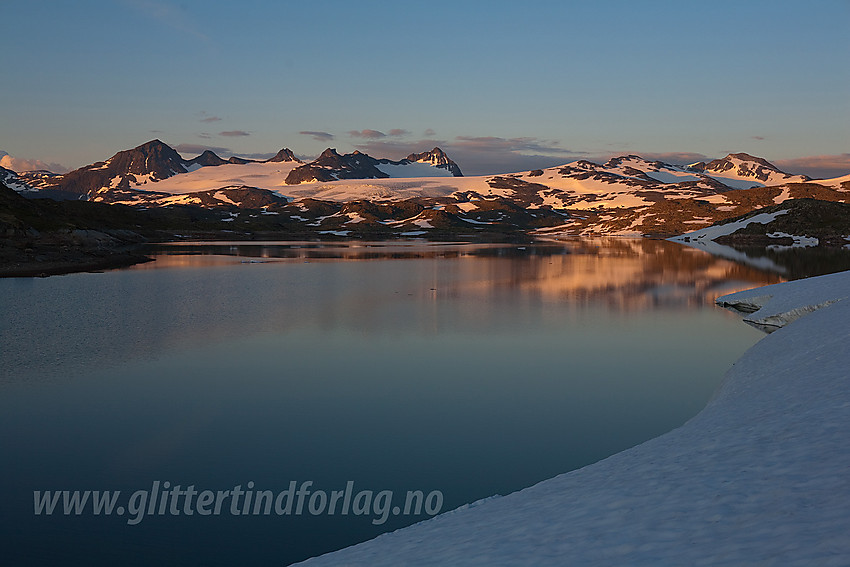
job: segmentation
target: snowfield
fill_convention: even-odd
[[[311,567],[329,565],[803,565],[850,565],[850,449],[850,300],[850,271],[735,293],[717,299],[718,303],[751,311],[746,319],[779,329],[760,341],[732,366],[718,392],[703,411],[680,428],[587,467],[561,475],[507,496],[490,498],[350,548],[303,562]]]
[[[311,198],[341,202],[363,199],[379,201],[392,201],[420,197],[444,197],[464,189],[480,191],[486,191],[490,188],[483,177],[466,178],[462,177],[424,177],[420,178],[396,178],[341,180],[328,182],[315,182],[296,185],[285,185],[276,189],[279,194],[294,199]]]
[[[134,189],[179,194],[216,189],[227,186],[242,185],[256,187],[273,191],[277,191],[286,186],[285,180],[290,171],[301,164],[297,162],[271,162],[267,163],[230,164],[196,168],[187,173],[178,175],[153,183],[139,183],[132,185]]]
[[[377,168],[391,177],[383,179],[344,179],[327,182],[307,182],[288,186],[285,181],[290,172],[303,164],[299,162],[279,162],[192,166],[188,172],[157,181],[150,176],[136,175],[133,189],[178,195],[235,186],[244,186],[266,189],[293,200],[310,198],[340,202],[356,200],[395,201],[416,198],[441,198],[473,191],[484,198],[499,197],[514,198],[517,190],[536,192],[538,200],[523,205],[532,208],[546,206],[558,209],[639,208],[651,206],[661,193],[668,199],[699,198],[722,207],[730,204],[716,186],[718,181],[730,188],[749,188],[804,180],[803,176],[794,176],[771,170],[762,171],[768,177],[761,181],[754,177],[763,165],[729,156],[725,159],[728,169],[696,171],[680,166],[650,161],[633,155],[614,158],[603,164],[579,160],[560,166],[511,174],[453,178],[451,172],[423,161],[403,165],[377,164]],[[791,189],[786,186],[774,202],[779,203],[791,197]],[[838,188],[842,178],[814,181]],[[124,177],[116,176],[112,183],[115,187]]]
[[[380,164],[374,166],[379,170],[387,174],[392,178],[408,178],[431,177],[454,177],[449,170],[435,167],[428,162],[413,162],[406,165]]]

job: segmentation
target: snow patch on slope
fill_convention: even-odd
[[[669,239],[676,242],[687,243],[697,241],[707,241],[714,240],[722,236],[730,235],[738,230],[746,227],[753,223],[764,224],[768,224],[774,220],[779,216],[788,212],[785,210],[769,213],[761,213],[745,219],[720,225],[715,225],[674,237]]]

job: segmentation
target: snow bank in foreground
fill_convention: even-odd
[[[728,295],[718,298],[717,304],[749,314],[744,316],[744,321],[761,326],[780,328],[804,315],[841,300],[846,299],[850,296],[850,272],[842,272],[794,282],[789,282]],[[848,376],[850,376],[850,367],[848,367]],[[775,290],[780,290],[778,294]]]
[[[307,561],[306,565],[700,565],[850,565],[850,449],[850,300],[850,272],[785,283],[724,296],[718,302],[750,306],[752,320],[771,319],[784,327],[763,339],[735,363],[715,397],[701,413],[677,430],[584,468],[554,478],[508,496],[487,500],[344,550]]]

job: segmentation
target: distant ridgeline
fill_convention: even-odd
[[[329,147],[314,160],[304,163],[287,147],[265,161],[234,157],[224,159],[209,150],[187,160],[165,143],[155,140],[62,175],[44,171],[17,173],[0,167],[0,182],[26,197],[89,201],[126,206],[138,211],[158,211],[155,224],[164,232],[172,229],[214,237],[221,232],[247,238],[273,234],[277,238],[312,236],[335,238],[359,237],[492,238],[505,236],[612,235],[677,235],[801,199],[844,204],[850,196],[850,176],[821,180],[785,173],[763,159],[739,152],[716,160],[679,166],[630,155],[613,158],[601,165],[584,159],[555,167],[510,174],[464,177],[459,166],[440,147],[399,160],[379,159],[357,151],[344,155]],[[810,207],[790,206],[783,222],[792,222],[798,211],[808,211],[793,225],[798,237],[814,230]],[[836,244],[845,233],[842,225],[845,207],[829,206],[832,234],[820,244]],[[152,225],[142,221],[142,233]]]

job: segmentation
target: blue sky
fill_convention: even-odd
[[[850,172],[850,0],[699,2],[666,1],[512,2],[489,1],[359,2],[212,2],[153,0],[79,1],[2,0],[4,32],[0,37],[4,83],[0,93],[0,149],[18,158],[79,167],[157,137],[192,156],[207,146],[224,155],[271,155],[283,146],[309,157],[330,146],[346,152],[358,149],[379,157],[396,158],[440,144],[468,173],[502,172],[628,153],[683,162],[743,151],[769,159],[789,169]]]

